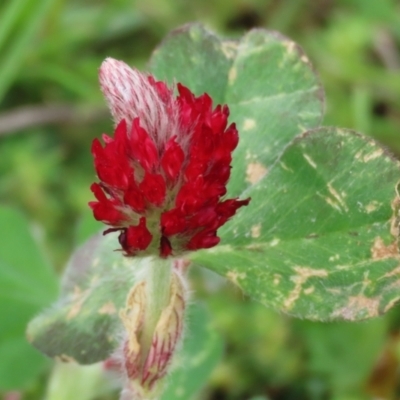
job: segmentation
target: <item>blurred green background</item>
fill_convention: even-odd
[[[279,31],[299,43],[311,59],[324,85],[327,98],[325,124],[352,128],[374,137],[389,147],[395,156],[400,156],[400,1],[394,0],[108,0],[2,0],[0,4],[0,202],[7,207],[0,214],[0,395],[5,398],[42,399],[51,365],[32,350],[31,362],[18,353],[22,340],[23,324],[41,308],[49,305],[56,293],[53,272],[60,273],[76,242],[76,233],[82,216],[88,213],[87,203],[91,198],[89,187],[95,178],[90,151],[91,140],[103,132],[111,132],[112,125],[97,83],[97,69],[105,56],[113,56],[143,70],[153,49],[171,29],[188,22],[199,21],[223,35],[234,37],[253,27],[262,27]],[[199,395],[201,399],[250,399],[258,395],[274,400],[307,399],[400,399],[400,308],[377,320],[354,324],[344,323],[326,324],[295,320],[249,301],[240,293],[209,272],[192,270],[194,295],[206,300],[210,308],[214,326],[225,339],[225,355],[204,391]],[[18,226],[24,224],[26,219],[43,254],[32,257],[30,239],[21,236]],[[6,265],[20,265],[18,273],[12,274]],[[25,290],[30,296],[16,298]],[[117,398],[114,393],[100,398]],[[43,290],[37,289],[36,281],[43,285]],[[24,215],[13,214],[14,208]]]

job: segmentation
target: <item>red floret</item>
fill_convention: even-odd
[[[104,148],[98,139],[93,140],[92,150],[95,168],[101,183],[94,183],[91,188],[97,200],[90,203],[95,218],[111,226],[106,232],[120,231],[119,241],[126,256],[133,256],[153,248],[163,258],[186,251],[214,247],[220,240],[216,230],[229,220],[239,208],[248,204],[250,200],[224,199],[231,170],[232,152],[238,144],[238,134],[235,124],[228,125],[229,108],[218,105],[213,111],[211,98],[206,94],[196,97],[185,86],[178,84],[178,97],[174,99],[171,91],[165,83],[156,81],[150,76],[145,79],[139,72],[132,70],[132,82],[139,82],[142,93],[134,93],[133,99],[140,104],[139,95],[144,96],[143,104],[149,109],[154,96],[158,96],[154,124],[150,126],[151,118],[146,116],[146,124],[142,126],[140,117],[134,117],[131,121],[119,120],[112,138],[103,134]],[[118,99],[129,96],[125,93],[114,99],[118,95],[119,85],[114,86],[107,92],[110,81],[106,79],[103,89],[111,105],[114,116],[118,114],[119,108],[124,109],[124,115],[135,115]],[[149,218],[153,221],[150,229],[147,225]],[[142,115],[145,110],[141,109],[135,114]],[[127,74],[125,65],[122,79]],[[112,73],[118,78],[118,70]],[[153,223],[158,218],[159,224]]]

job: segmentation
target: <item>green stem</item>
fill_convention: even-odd
[[[153,334],[162,311],[168,306],[170,298],[170,288],[171,280],[172,264],[170,260],[166,260],[159,258],[151,258],[146,267],[146,273],[145,277],[146,285],[146,316],[142,332],[142,354],[148,354],[151,345]]]
[[[104,378],[104,372],[100,364],[96,364],[89,366],[81,366],[74,363],[64,363],[56,362],[49,380],[45,400],[90,400],[111,391],[112,387]]]

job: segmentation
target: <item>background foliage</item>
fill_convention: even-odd
[[[56,279],[50,265],[59,274],[83,230],[78,228],[91,196],[88,188],[94,177],[89,151],[91,140],[102,132],[110,132],[111,126],[98,86],[96,71],[104,57],[113,56],[143,69],[152,50],[172,28],[195,19],[226,35],[236,37],[248,28],[259,26],[278,30],[300,44],[311,59],[324,85],[327,99],[325,125],[338,125],[356,129],[373,136],[388,146],[394,154],[400,155],[400,6],[396,0],[282,0],[217,0],[213,2],[174,0],[74,0],[7,0],[0,5],[0,202],[7,206],[0,213],[1,239],[0,256],[0,390],[8,397],[10,389],[21,391],[23,398],[40,399],[46,391],[51,364],[34,352],[10,367],[10,358],[23,341],[23,325],[30,317],[49,304],[56,294]],[[192,269],[194,296],[204,299],[210,310],[214,327],[225,339],[225,354],[201,396],[205,399],[250,399],[256,396],[265,396],[271,399],[369,399],[375,397],[394,399],[400,397],[400,310],[395,309],[383,318],[356,324],[338,323],[324,324],[292,319],[249,301],[240,293],[210,272]],[[25,217],[42,253],[38,255],[30,237],[20,236]],[[29,256],[29,265],[20,255],[22,251]],[[21,276],[12,275],[15,270],[23,272]]]

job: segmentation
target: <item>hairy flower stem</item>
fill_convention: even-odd
[[[151,345],[154,332],[162,311],[168,306],[170,299],[170,288],[171,282],[172,262],[169,260],[163,259],[156,257],[149,258],[149,263],[146,267],[146,273],[145,277],[146,287],[146,316],[143,327],[142,334],[142,354],[148,354]]]

